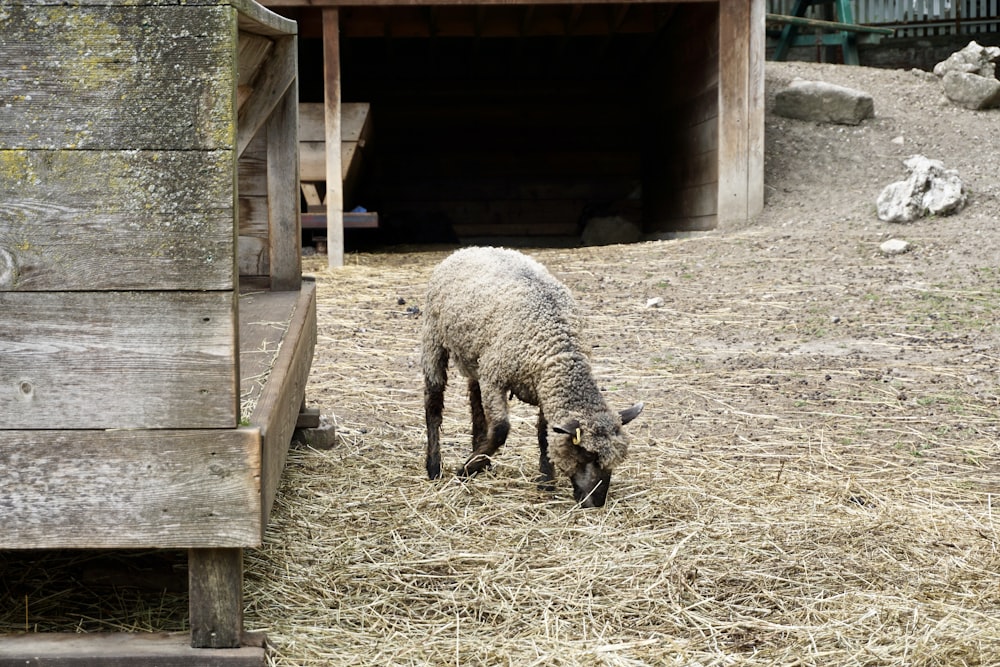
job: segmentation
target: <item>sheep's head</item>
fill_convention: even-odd
[[[621,427],[637,417],[643,409],[643,403],[639,403],[617,414],[610,412],[599,415],[585,423],[575,419],[552,427],[555,437],[549,446],[549,457],[556,471],[569,477],[573,486],[575,500],[583,507],[602,507],[605,503],[613,469],[624,459],[627,453],[628,441]]]

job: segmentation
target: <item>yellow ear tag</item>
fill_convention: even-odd
[[[579,445],[582,439],[582,432],[580,427],[576,428],[575,433],[572,439],[572,443],[575,445]]]

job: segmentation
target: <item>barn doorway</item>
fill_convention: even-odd
[[[363,174],[345,201],[345,211],[357,206],[379,212],[379,230],[358,230],[347,237],[393,243],[426,242],[576,244],[589,219],[612,216],[648,235],[715,227],[716,135],[718,64],[718,7],[714,4],[628,4],[576,5],[474,5],[407,7],[342,7],[340,13],[342,101],[370,103],[372,131]],[[300,97],[303,102],[323,102],[323,43],[316,10],[302,9],[297,16],[300,23]],[[683,198],[689,205],[686,210],[673,204]]]

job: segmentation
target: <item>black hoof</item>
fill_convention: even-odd
[[[542,474],[534,480],[537,484],[538,490],[544,492],[555,492],[555,484],[552,477],[544,474]]]
[[[465,478],[475,476],[481,472],[491,470],[493,466],[491,459],[485,455],[474,455],[455,471],[457,476]]]

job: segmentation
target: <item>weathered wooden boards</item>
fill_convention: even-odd
[[[189,633],[87,634],[54,633],[50,634],[30,634],[6,636],[0,644],[0,667],[32,667],[38,665],[49,667],[82,667],[96,665],[103,667],[180,667],[194,665],[201,667],[263,667],[266,663],[264,652],[257,642],[240,648],[205,650],[191,648]]]
[[[260,543],[260,433],[254,428],[194,430],[53,430],[0,431],[0,548],[169,548],[253,546]]]
[[[242,548],[259,545],[267,515],[262,510],[263,439],[268,428],[279,434],[294,427],[296,415],[284,409],[260,417],[261,425],[240,425],[237,241],[237,154],[260,129],[265,136],[261,168],[268,172],[265,203],[272,288],[288,289],[296,306],[302,298],[298,242],[295,25],[245,0],[204,0],[194,5],[165,0],[79,0],[67,6],[46,0],[9,0],[0,7],[0,84],[3,88],[0,130],[0,549],[85,548],[189,548],[192,645],[235,648],[242,642]],[[90,640],[67,652],[57,635],[20,644],[29,653],[0,651],[0,663],[91,664],[263,664],[263,649],[195,657],[169,641]],[[270,403],[301,405],[315,336],[314,290],[305,304],[274,372],[289,396]],[[284,460],[284,449],[276,447],[269,464]],[[276,488],[280,470],[272,470],[268,488]]]
[[[236,11],[232,6],[169,7],[57,6],[33,4],[7,4],[0,12],[0,30],[5,35],[0,77],[10,92],[0,128],[0,238],[2,319],[0,323],[0,429],[175,428],[235,428],[238,411],[234,268]]]
[[[234,428],[238,421],[236,314],[233,292],[132,292],[0,292],[0,412],[0,429]]]
[[[74,495],[86,487],[73,470],[92,482],[89,492],[99,495],[104,489],[70,447],[56,448],[65,458],[49,458],[45,442],[58,439],[53,429],[128,429],[235,428],[238,420],[237,361],[233,260],[235,15],[233,7],[158,7],[154,10],[109,6],[64,7],[32,4],[5,6],[0,12],[0,30],[5,36],[0,78],[10,92],[0,133],[0,256],[5,265],[0,291],[0,452],[18,456],[19,465],[4,472],[50,479],[45,493]],[[38,538],[16,542],[17,525],[48,521],[43,495],[32,497],[28,486],[2,486],[29,514],[5,513],[7,547],[39,547]],[[97,513],[69,522],[85,541],[153,542],[156,528],[115,520],[115,537],[92,534],[108,516]],[[126,471],[129,459],[113,456],[116,448],[135,439],[126,432],[97,439],[107,448],[105,484]],[[72,542],[71,530],[46,530],[48,546]],[[30,469],[32,447],[52,470]],[[154,514],[145,517],[150,525],[177,523]],[[40,429],[50,440],[18,429]]]
[[[261,429],[262,443],[262,523],[266,523],[276,494],[288,447],[302,407],[313,353],[316,343],[316,323],[315,282],[307,279],[303,281],[299,292],[259,292],[252,289],[241,296],[240,336],[243,351],[241,355],[241,393],[250,410],[246,420]],[[279,331],[282,323],[288,325],[284,331]]]
[[[232,147],[235,129],[232,106],[235,24],[230,7],[159,8],[154,12],[139,12],[121,7],[7,6],[0,13],[0,30],[4,35],[0,65],[0,81],[4,81],[4,120],[0,125],[0,252],[11,267],[0,290],[126,289],[232,289]]]

